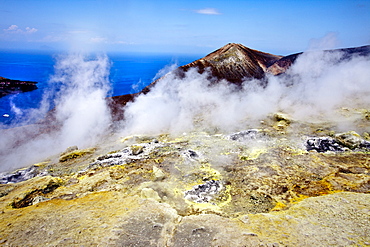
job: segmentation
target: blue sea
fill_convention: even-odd
[[[0,54],[0,76],[11,79],[19,80],[34,81],[38,82],[38,89],[30,92],[13,94],[0,98],[0,127],[5,128],[8,126],[12,126],[20,121],[18,114],[13,113],[15,108],[17,112],[26,112],[31,109],[38,109],[45,93],[50,93],[52,87],[56,88],[55,85],[51,85],[50,79],[54,73],[54,66],[59,55],[58,53],[17,52],[2,51]],[[158,54],[126,53],[112,53],[107,55],[111,63],[109,79],[111,86],[111,90],[108,96],[115,96],[137,92],[152,82],[159,70],[172,64],[176,64],[179,66],[184,65],[202,57],[202,55],[180,55]],[[53,101],[53,97],[48,100]]]

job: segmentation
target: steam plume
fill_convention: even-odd
[[[46,132],[37,125],[31,125],[5,130],[1,130],[2,139],[0,143],[0,171],[17,168],[40,161],[50,155],[55,154],[64,150],[69,146],[76,145],[81,148],[96,143],[109,127],[111,123],[110,116],[106,100],[107,94],[111,88],[108,80],[110,64],[109,59],[105,56],[99,56],[93,59],[87,57],[80,54],[72,54],[59,57],[55,66],[55,73],[50,82],[61,84],[60,91],[56,93],[57,96],[54,103],[55,107],[54,111],[55,123],[50,123],[58,128]]]
[[[189,70],[181,80],[174,73],[170,73],[155,85],[148,94],[139,96],[133,103],[128,104],[125,110],[126,121],[124,133],[129,134],[154,134],[166,132],[179,133],[195,130],[205,130],[216,129],[220,131],[235,131],[254,126],[270,114],[280,111],[287,113],[297,120],[310,122],[323,121],[341,122],[344,116],[338,111],[341,107],[369,109],[370,103],[370,61],[368,57],[356,56],[349,59],[339,52],[308,52],[301,55],[285,75],[276,77],[268,75],[266,88],[258,85],[265,85],[254,80],[244,82],[241,89],[225,81],[215,85],[210,83],[207,73],[199,74],[196,69]]]
[[[317,52],[303,53],[284,75],[267,77],[268,84],[255,80],[245,80],[240,88],[224,80],[214,85],[209,79],[210,75],[206,73],[201,74],[194,68],[185,73],[184,77],[179,77],[171,71],[154,85],[149,93],[138,96],[135,101],[127,104],[125,108],[125,119],[121,126],[120,135],[169,133],[176,134],[195,130],[224,132],[228,133],[258,127],[261,120],[274,113],[280,111],[288,114],[297,121],[316,122],[332,122],[347,130],[369,131],[370,127],[368,122],[357,129],[356,119],[347,119],[343,125],[344,116],[338,109],[345,107],[351,109],[370,109],[370,57],[354,56],[350,58],[339,52]],[[0,171],[14,169],[40,161],[49,155],[63,151],[69,146],[76,145],[82,148],[99,142],[100,138],[107,134],[112,125],[106,99],[110,88],[108,79],[110,62],[106,55],[90,59],[81,55],[69,55],[60,57],[55,67],[55,74],[50,81],[63,84],[55,101],[55,115],[57,129],[43,134],[34,134],[44,131],[33,127],[2,130],[0,146]],[[30,136],[37,136],[33,139],[25,139]]]

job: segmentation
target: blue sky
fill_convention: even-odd
[[[270,1],[226,0],[222,1],[200,0],[96,0],[0,0],[0,49],[68,50],[127,51],[206,54],[230,42],[241,43],[248,47],[267,52],[284,55],[310,49],[348,47],[370,44],[370,0],[306,0],[284,1],[278,0]]]

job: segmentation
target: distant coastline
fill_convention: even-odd
[[[38,89],[37,85],[37,82],[31,81],[15,80],[2,77],[0,77],[0,98],[9,94],[13,94],[17,93],[24,92],[32,91]]]

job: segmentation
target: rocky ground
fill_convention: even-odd
[[[99,146],[86,149],[70,148],[64,153],[24,169],[1,175],[0,196],[0,244],[6,246],[232,246],[370,246],[370,142],[368,133],[336,132],[330,127],[295,122],[282,114],[276,114],[263,122],[258,128],[232,133],[220,133],[216,131],[184,133],[175,137],[167,134],[155,136],[133,136],[117,139],[108,146]],[[367,111],[362,111],[363,117],[359,125],[369,126]]]

